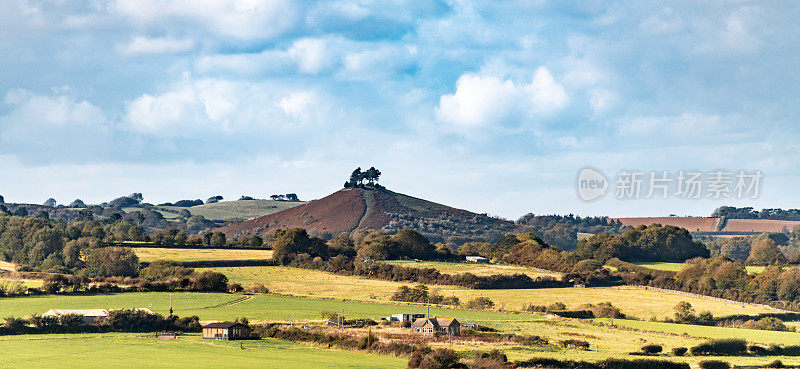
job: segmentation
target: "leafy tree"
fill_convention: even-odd
[[[188,219],[189,217],[190,219],[192,215],[190,211],[186,209],[181,209],[178,214],[182,217]]]
[[[1,204],[5,203],[4,198],[1,194],[0,196],[0,204]]]
[[[69,208],[85,208],[87,207],[85,203],[80,199],[76,199],[67,206]]]
[[[203,291],[218,291],[223,292],[227,290],[228,278],[223,274],[211,271],[206,271],[196,275],[193,279],[193,283],[192,285],[193,289]]]
[[[57,205],[57,201],[53,198],[49,198],[42,204],[45,206],[51,207],[55,207]]]
[[[112,247],[104,247],[95,249],[89,251],[86,256],[86,272],[88,276],[96,277],[119,276],[134,276],[138,275],[139,269],[139,259],[132,250],[128,248]]]
[[[213,232],[213,234],[210,241],[210,246],[213,247],[223,247],[225,246],[227,242],[225,233],[220,232]]]
[[[287,230],[276,230],[273,235],[275,240],[272,245],[273,253],[273,259],[282,263],[286,263],[296,255],[304,253],[308,254],[313,257],[319,256],[324,257],[328,257],[327,245],[324,240],[316,237],[309,237],[306,230],[301,228],[295,228]]]
[[[363,174],[360,167],[359,167],[353,171],[348,182],[351,188],[352,187],[356,187],[360,186],[363,180]]]
[[[296,193],[289,193],[285,195],[285,196],[287,200],[292,202],[296,202],[300,201]]]
[[[223,196],[218,195],[210,197],[206,200],[206,204],[218,203],[219,202],[222,200],[223,200]]]
[[[786,262],[786,258],[772,239],[768,238],[763,238],[753,243],[749,258],[747,258],[746,265],[769,265],[785,263]]]

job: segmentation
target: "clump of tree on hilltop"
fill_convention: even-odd
[[[377,183],[382,173],[374,167],[370,167],[367,171],[362,171],[360,167],[357,167],[351,174],[350,178],[344,185],[345,188],[350,188],[361,187],[359,188],[369,187],[380,188],[381,186]]]

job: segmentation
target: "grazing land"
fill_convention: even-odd
[[[654,291],[649,291],[631,287],[521,289],[507,290],[476,290],[454,286],[432,285],[431,289],[436,290],[444,296],[456,296],[463,302],[479,297],[487,297],[493,300],[497,308],[520,311],[528,304],[547,305],[557,302],[563,302],[570,309],[588,303],[610,302],[624,313],[644,319],[671,317],[674,312],[674,306],[681,301],[689,301],[698,311],[709,310],[716,316],[739,314],[757,314],[771,312],[766,309]],[[198,269],[198,271],[215,270],[227,275],[230,280],[248,286],[259,283],[263,284],[273,292],[298,296],[309,296],[341,298],[369,301],[388,301],[399,286],[413,284],[339,275],[319,271],[285,267],[267,266],[265,267],[242,267]]]
[[[188,249],[166,248],[144,247],[134,247],[132,249],[142,262],[151,262],[157,260],[190,261],[238,260],[248,260],[271,259],[273,250],[230,249]]]
[[[420,262],[408,261],[386,261],[386,263],[404,266],[404,267],[425,268],[433,268],[444,274],[450,274],[471,273],[480,276],[487,276],[497,274],[525,274],[533,278],[548,276],[558,278],[562,274],[555,272],[543,271],[519,266],[478,263],[433,262],[425,261]]]
[[[407,359],[359,352],[327,349],[275,339],[233,342],[215,341],[203,341],[199,335],[183,336],[174,340],[158,340],[149,335],[115,334],[66,335],[41,335],[0,337],[0,352],[3,352],[2,367],[37,368],[54,367],[87,368],[107,367],[122,368],[162,367],[179,368],[215,367],[232,368],[273,367],[292,368],[399,368],[405,366]]]
[[[768,344],[800,345],[800,334],[795,332],[786,332],[735,328],[710,326],[643,321],[638,321],[623,319],[616,319],[600,318],[595,320],[600,322],[644,330],[670,333],[680,335],[686,335],[700,337],[705,337],[718,339],[731,338],[740,338],[745,339],[749,342]]]
[[[728,219],[726,222],[725,231],[736,232],[749,232],[753,231],[758,232],[789,232],[793,230],[795,226],[800,225],[800,221],[769,220],[765,219]]]
[[[255,200],[245,200],[229,201],[200,205],[187,208],[192,215],[201,215],[207,219],[212,220],[220,220],[224,221],[231,220],[242,220],[255,218],[271,214],[298,206],[307,203],[301,201],[295,202],[266,200],[259,199]]]
[[[685,263],[665,262],[634,262],[633,264],[644,267],[657,270],[672,271],[679,271],[683,269],[686,265]],[[767,267],[761,266],[745,266],[747,272],[751,274],[758,274],[762,272]]]

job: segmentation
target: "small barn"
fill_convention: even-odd
[[[397,321],[402,324],[411,323],[420,318],[424,318],[426,314],[395,314],[384,318],[384,320],[391,321]]]
[[[234,340],[252,339],[253,336],[249,327],[243,324],[236,322],[219,322],[217,323],[211,323],[202,327],[202,335],[203,339]]]
[[[412,331],[415,333],[430,335],[437,333],[441,333],[454,336],[460,336],[461,324],[456,319],[446,318],[423,318],[415,320],[412,326]]]

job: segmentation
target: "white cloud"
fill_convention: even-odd
[[[750,7],[741,7],[731,12],[725,20],[725,27],[722,34],[722,38],[726,45],[732,49],[743,52],[751,52],[757,50],[759,46],[759,40],[752,28],[755,26],[752,24],[753,20],[758,18],[759,13],[758,8]]]
[[[287,32],[296,23],[299,12],[294,2],[286,0],[130,0],[118,0],[109,6],[112,12],[127,18],[140,25],[153,28],[175,27],[178,31],[182,29],[180,22],[187,22],[199,25],[207,29],[210,33],[245,40],[254,40],[269,39]],[[170,22],[175,19],[179,22]]]
[[[287,49],[287,55],[294,60],[298,67],[299,72],[303,73],[312,74],[319,73],[333,66],[335,62],[335,55],[328,47],[328,41],[321,39],[315,39],[307,38],[296,41],[288,51]]]
[[[139,37],[134,37],[129,43],[117,45],[117,50],[123,55],[130,56],[168,54],[177,54],[186,52],[192,49],[195,45],[194,40],[188,39],[156,38]]]
[[[611,109],[616,103],[618,98],[617,94],[612,91],[602,88],[590,90],[590,100],[589,98],[590,107],[595,116],[605,113]]]
[[[512,80],[502,80],[496,77],[467,74],[462,75],[456,83],[456,91],[452,94],[441,96],[436,112],[437,120],[463,128],[475,128],[495,124],[505,124],[515,120],[528,120],[552,113],[562,108],[567,103],[568,98],[564,87],[556,81],[546,68],[540,67],[536,72],[530,84],[517,85]]]
[[[8,91],[3,102],[9,113],[0,116],[0,153],[9,152],[29,158],[58,160],[70,157],[83,157],[97,154],[107,143],[111,135],[110,124],[105,111],[85,100],[77,100],[68,94],[41,95],[20,89]],[[60,88],[55,90],[68,92],[69,88]]]
[[[285,113],[295,117],[299,117],[305,114],[314,102],[315,98],[310,92],[299,92],[297,93],[293,93],[281,99],[278,105]]]

